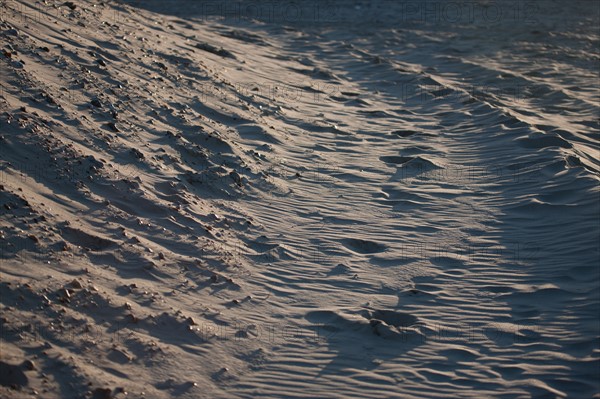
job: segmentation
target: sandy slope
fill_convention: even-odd
[[[304,3],[300,14],[244,15],[244,7],[225,15],[210,2],[77,2],[1,2],[3,47],[0,134],[0,242],[2,323],[0,388],[6,397],[149,397],[278,397],[353,398],[372,397],[592,397],[600,395],[599,294],[598,83],[598,10],[591,2],[576,2],[568,8],[552,1],[539,2],[535,13],[484,21],[475,14],[472,22],[422,21],[393,1]]]

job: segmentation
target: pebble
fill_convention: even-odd
[[[120,132],[120,130],[117,125],[113,122],[109,122],[107,125],[112,131],[116,132]]]
[[[23,367],[27,370],[31,371],[36,369],[36,367],[35,363],[31,360],[25,360],[23,363]]]
[[[229,175],[231,175],[230,176],[238,186],[242,186],[242,181],[241,177],[237,172],[233,171],[231,171]]]
[[[12,28],[14,29],[10,29],[3,31],[3,34],[9,36],[19,36],[20,34],[20,32],[16,29]]]
[[[130,150],[133,155],[139,159],[144,159],[144,154],[142,152],[135,148],[133,148]]]
[[[113,398],[112,391],[108,388],[96,388],[92,393],[92,399],[111,399]]]
[[[83,287],[83,286],[79,280],[75,279],[69,284],[74,288],[77,289],[82,289]]]

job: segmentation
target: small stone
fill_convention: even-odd
[[[142,152],[135,148],[133,148],[130,150],[133,155],[139,159],[144,159],[144,154]]]
[[[62,302],[70,302],[71,294],[69,290],[65,288],[64,288],[59,291],[59,300]]]
[[[102,107],[102,103],[97,99],[93,99],[91,102],[92,105],[99,108]]]
[[[12,28],[14,29],[10,29],[3,31],[4,36],[5,35],[12,36],[19,36],[20,34],[20,32],[16,29]]]
[[[242,186],[242,181],[241,177],[237,172],[233,171],[231,171],[229,175],[231,175],[230,176],[238,186]]]
[[[120,132],[120,130],[117,125],[113,122],[109,122],[107,125],[112,131],[116,132]]]
[[[36,369],[36,367],[35,363],[31,360],[25,360],[23,363],[23,367],[27,370],[31,371]]]
[[[111,399],[113,398],[112,391],[108,388],[96,388],[92,393],[92,399]]]
[[[199,385],[195,382],[191,381],[188,381],[183,384],[187,390],[188,389],[189,389],[197,387]]]
[[[83,287],[83,286],[79,280],[75,279],[70,283],[71,287],[72,287],[76,289],[82,289]]]

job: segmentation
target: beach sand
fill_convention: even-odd
[[[475,2],[332,1],[326,2],[106,1],[0,0],[1,69],[0,118],[0,397],[13,398],[600,398],[600,301],[599,4],[593,1]]]

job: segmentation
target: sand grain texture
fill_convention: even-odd
[[[10,398],[253,398],[596,397],[600,395],[599,161],[598,5],[584,0],[567,3],[540,0],[527,11],[500,4],[503,14],[490,21],[490,4],[475,2],[473,20],[452,20],[441,10],[435,20],[424,20],[404,3],[381,0],[310,2],[274,6],[272,2],[258,1],[252,10],[234,5],[227,11],[203,1],[7,1],[0,2],[1,67],[0,118],[0,396]]]

